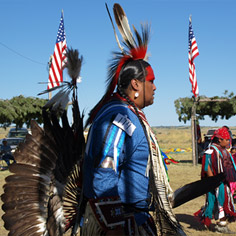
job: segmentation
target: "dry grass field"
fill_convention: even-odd
[[[180,149],[185,151],[178,153],[169,153],[170,156],[176,160],[181,161],[177,164],[172,164],[168,165],[168,171],[170,180],[170,184],[173,190],[175,190],[180,187],[186,184],[200,179],[200,170],[201,166],[198,164],[197,166],[193,166],[192,162],[191,141],[191,127],[157,127],[153,129],[156,135],[160,146],[163,150],[171,149]],[[193,200],[178,207],[173,210],[184,229],[187,235],[196,236],[212,236],[216,234],[205,229],[193,216],[193,213],[200,209],[200,208],[204,203],[205,196],[201,196]],[[0,185],[3,186],[5,177],[10,174],[8,171],[0,171]],[[0,219],[0,236],[4,236],[8,234],[3,225],[3,221]],[[235,232],[236,232],[236,222],[229,224],[229,228]],[[1,130],[0,128],[0,138],[4,137],[7,131]],[[202,135],[205,134],[209,127],[202,127]],[[231,127],[232,133],[236,135],[236,127]],[[4,193],[2,187],[0,190],[0,194]],[[0,208],[0,217],[2,216],[3,212]]]

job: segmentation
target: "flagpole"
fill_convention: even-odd
[[[193,166],[196,166],[197,165],[196,156],[197,156],[196,153],[197,148],[196,147],[196,99],[194,95],[193,97],[193,104],[191,114],[191,128],[192,136],[191,134],[192,138],[192,156]],[[189,21],[192,22],[192,15],[189,16]]]
[[[198,95],[199,94],[197,82],[196,77],[195,67],[194,60],[199,54],[198,48],[196,42],[196,41],[192,28],[192,15],[190,15],[189,18],[189,78],[192,85],[192,91],[194,95],[193,98],[193,103],[191,115],[191,119],[192,139],[192,153],[193,165],[197,165],[198,161],[197,138],[196,117],[196,108]]]
[[[191,122],[192,138],[192,156],[193,164],[195,167],[198,163],[198,157],[197,140],[197,135],[196,118],[196,106],[197,102],[195,97],[194,95],[193,107],[192,105]]]
[[[52,56],[53,58],[52,54],[49,58],[48,67],[48,76],[50,74],[50,70],[52,61]],[[52,91],[48,92],[48,99],[49,101],[52,97],[52,92],[50,92]]]

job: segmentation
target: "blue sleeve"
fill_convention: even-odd
[[[105,129],[101,127],[96,129],[96,136],[102,139],[95,142],[100,145],[93,149],[93,157],[97,159],[95,161],[97,164],[94,169],[93,183],[93,187],[96,197],[118,196],[118,188],[119,168],[119,164],[123,158],[123,154],[122,151],[124,147],[124,144],[126,133],[115,125],[110,123]]]

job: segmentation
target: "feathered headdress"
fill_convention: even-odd
[[[113,11],[116,23],[119,31],[122,37],[122,43],[124,47],[122,47],[117,35],[113,21],[106,3],[107,11],[111,21],[114,31],[117,42],[121,52],[115,52],[114,55],[115,55],[109,67],[107,83],[107,89],[103,97],[91,111],[86,125],[90,124],[103,104],[109,100],[117,85],[120,74],[123,67],[128,61],[141,59],[143,60],[147,60],[147,49],[149,38],[150,27],[146,24],[141,26],[142,27],[142,31],[141,35],[133,25],[134,35],[132,32],[128,20],[127,16],[122,8],[119,4],[115,3],[113,7]]]

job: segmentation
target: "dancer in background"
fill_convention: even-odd
[[[225,181],[221,183],[219,187],[212,191],[207,193],[205,206],[200,209],[200,210],[193,215],[199,217],[200,221],[208,227],[220,233],[231,234],[232,232],[227,225],[227,220],[231,220],[236,217],[236,213],[234,209],[234,204],[230,187],[230,182],[236,182],[236,177],[235,164],[233,159],[227,148],[230,142],[230,135],[226,127],[222,127],[215,131],[214,135],[213,135],[210,147],[206,151],[203,157],[202,161],[202,165],[201,178],[207,178],[213,176],[220,173],[225,173],[226,177]],[[215,219],[217,224],[216,223],[215,229],[212,228],[212,219]]]

